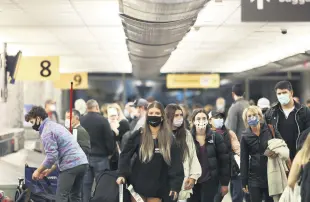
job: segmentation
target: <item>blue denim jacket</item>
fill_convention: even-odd
[[[89,164],[86,156],[76,140],[74,139],[72,134],[63,126],[50,120],[50,119],[46,118],[42,123],[39,129],[40,136],[43,144],[45,153],[46,153],[46,157],[42,165],[47,168],[51,168],[57,161],[59,170],[62,171],[76,167],[85,164]]]

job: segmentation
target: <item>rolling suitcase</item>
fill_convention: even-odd
[[[91,198],[90,202],[130,202],[130,195],[128,191],[124,185],[117,185],[116,182],[118,175],[116,170],[110,171],[112,170],[106,170],[96,177],[96,186],[92,197]],[[117,148],[119,153],[120,153],[120,149],[118,144],[117,143]]]

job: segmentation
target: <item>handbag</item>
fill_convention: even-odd
[[[273,125],[269,124],[268,125],[269,128],[273,138],[277,138],[275,136],[275,131]],[[292,163],[291,159],[289,158],[290,159],[286,160],[286,164],[288,169],[288,172],[287,175],[291,169]]]

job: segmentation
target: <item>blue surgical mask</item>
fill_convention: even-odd
[[[248,125],[251,126],[257,126],[259,122],[258,116],[253,116],[249,118],[248,119]]]
[[[281,105],[287,105],[290,101],[290,99],[289,94],[285,93],[287,94],[283,94],[277,95],[278,101],[279,101]]]
[[[222,128],[224,124],[224,120],[222,119],[214,119],[213,123],[214,121],[214,127],[217,129],[221,129]]]

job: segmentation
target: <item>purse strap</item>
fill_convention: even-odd
[[[273,138],[275,138],[275,132],[274,128],[272,124],[268,124],[268,126],[271,132]]]

